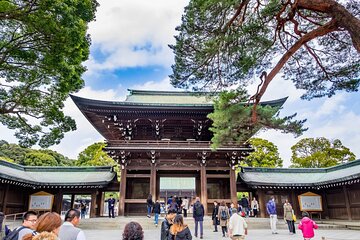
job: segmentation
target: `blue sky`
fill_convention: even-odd
[[[104,100],[124,100],[128,89],[165,90],[174,90],[169,81],[168,76],[171,72],[171,67],[174,57],[167,45],[174,43],[175,27],[180,24],[183,8],[187,5],[188,0],[155,0],[151,1],[137,0],[126,0],[114,1],[98,0],[100,4],[97,13],[97,20],[89,25],[89,30],[92,40],[91,54],[89,59],[85,64],[89,70],[84,74],[85,88],[79,91],[76,95],[88,98]],[[257,136],[267,139],[275,143],[278,147],[285,166],[290,165],[290,147],[304,137],[326,137],[330,139],[339,139],[359,157],[360,127],[360,99],[358,93],[351,93],[341,92],[330,98],[324,98],[308,101],[299,99],[303,92],[296,89],[290,81],[284,81],[279,75],[271,84],[263,99],[267,100],[290,96],[280,114],[287,115],[298,112],[298,119],[308,118],[306,125],[309,129],[304,135],[296,139],[291,135],[273,131],[260,132]],[[72,101],[68,99],[65,104],[65,113],[73,117],[77,122],[78,130],[67,134],[60,144],[51,148],[71,158],[76,158],[79,152],[92,143],[103,139],[81,114]],[[16,142],[12,131],[0,126],[1,138],[11,142]],[[254,91],[254,87],[248,89]]]

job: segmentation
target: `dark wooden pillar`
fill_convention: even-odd
[[[153,201],[156,201],[157,200],[156,191],[157,188],[156,187],[157,183],[156,168],[155,164],[153,164],[151,165],[150,182],[150,193],[152,196]]]
[[[125,208],[126,190],[126,177],[127,171],[125,167],[123,168],[125,169],[121,169],[120,186],[120,193],[119,202],[118,215],[120,216],[124,216],[125,212]]]
[[[7,199],[9,188],[9,184],[5,184],[4,191],[4,193],[2,201],[3,205],[2,206],[2,212],[5,214],[7,214],[6,208],[7,206]]]
[[[264,218],[266,217],[265,212],[266,214],[266,203],[265,194],[263,190],[258,190],[258,198],[259,198],[258,200],[260,208],[260,217]]]
[[[92,218],[96,217],[96,210],[97,206],[96,204],[97,200],[96,202],[97,198],[97,191],[95,191],[91,193],[91,203],[90,214],[90,218]]]
[[[237,194],[236,179],[236,175],[235,171],[236,170],[230,169],[230,196],[231,200],[233,203],[237,203]],[[251,199],[250,200],[251,202]]]
[[[322,202],[323,212],[323,216],[325,219],[329,219],[329,211],[328,206],[327,195],[325,190],[323,190],[321,196],[322,194]]]
[[[58,189],[60,190],[55,194],[55,207],[54,205],[55,212],[59,213],[60,214],[61,214],[62,206],[63,197],[63,193],[62,189]]]
[[[301,214],[300,215],[300,211],[297,195],[295,191],[296,190],[290,190],[291,192],[291,202],[294,212],[294,213],[296,216],[300,216]]]
[[[351,210],[350,205],[349,197],[348,196],[348,192],[346,186],[343,186],[344,200],[345,200],[346,210],[347,212],[348,220],[352,220]]]
[[[207,212],[207,202],[208,198],[207,193],[207,181],[206,172],[206,168],[203,164],[203,166],[201,166],[200,174],[201,190],[201,201],[204,206],[205,214],[206,216]]]
[[[71,208],[75,208],[74,204],[75,200],[75,194],[71,194]]]

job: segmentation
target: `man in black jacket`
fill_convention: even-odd
[[[219,210],[218,202],[216,201],[214,201],[214,208],[212,213],[212,217],[213,223],[215,230],[214,228],[214,232],[218,232],[217,228],[218,224],[218,208]]]
[[[158,225],[158,219],[161,212],[161,209],[159,200],[158,199],[154,205],[153,209],[154,215],[154,223],[157,228]]]
[[[172,209],[173,210],[169,210],[168,213],[164,219],[161,226],[161,240],[168,240],[170,232],[169,234],[169,232],[170,228],[173,223],[173,219],[175,218],[176,214],[176,210]]]

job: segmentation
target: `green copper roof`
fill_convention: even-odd
[[[0,178],[4,179],[36,186],[41,185],[41,186],[46,185],[105,185],[113,180],[115,176],[115,172],[113,172],[112,167],[42,167],[24,166],[12,163],[6,161],[0,160]]]
[[[251,186],[255,186],[259,185],[266,186],[319,186],[333,183],[337,183],[356,179],[360,177],[360,159],[351,162],[328,168],[313,168],[309,169],[301,168],[260,168],[242,167],[238,180],[242,181]]]
[[[126,102],[150,104],[190,104],[199,105],[197,104],[204,105],[213,105],[212,96],[208,93],[202,93],[186,92],[162,91],[145,91],[128,89],[130,93],[127,97],[125,101]]]

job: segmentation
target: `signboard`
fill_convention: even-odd
[[[54,198],[54,195],[44,192],[40,192],[30,195],[29,204],[29,210],[44,211],[51,211],[52,209],[53,202]]]
[[[321,196],[311,192],[307,192],[298,196],[299,204],[301,212],[302,211],[323,211],[322,204],[322,200]]]

